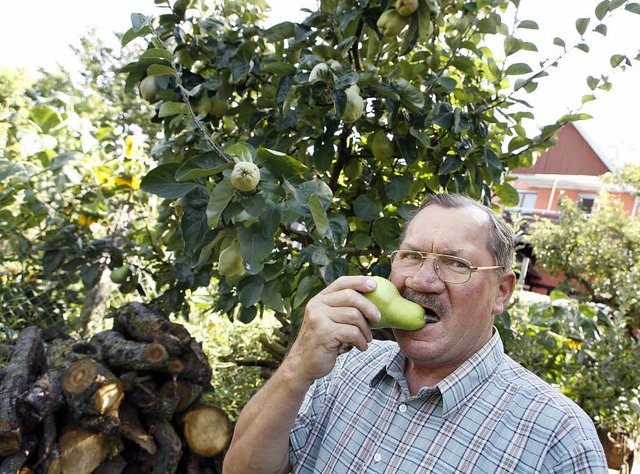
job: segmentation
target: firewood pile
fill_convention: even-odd
[[[33,327],[24,328],[14,345],[8,365],[0,374],[0,474],[33,473],[59,474],[183,473],[214,474],[221,472],[221,458],[231,436],[232,424],[224,412],[203,398],[203,391],[210,384],[212,371],[201,345],[194,340],[184,326],[172,322],[140,303],[131,303],[115,310],[113,329],[98,333],[88,340],[79,341],[68,338],[58,338],[44,343],[41,329]]]

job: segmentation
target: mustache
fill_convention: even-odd
[[[420,293],[408,288],[404,291],[403,297],[408,300],[414,302],[435,312],[441,316],[447,314],[447,310],[445,306],[441,303],[435,295],[429,294]]]

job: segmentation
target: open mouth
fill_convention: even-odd
[[[425,314],[424,318],[427,324],[432,323],[436,323],[440,321],[440,317],[433,311],[428,308],[425,308]]]

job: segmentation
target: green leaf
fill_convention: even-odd
[[[239,227],[237,235],[239,243],[240,241],[241,252],[245,265],[246,270],[252,274],[258,274],[264,269],[264,260],[272,253],[274,246],[274,240],[270,237],[264,237],[258,223],[254,223],[249,227]]]
[[[180,166],[176,172],[176,181],[183,181],[192,180],[197,178],[211,176],[233,167],[233,163],[226,160],[216,152],[212,151],[197,155]]]
[[[508,150],[510,153],[522,148],[531,144],[531,140],[525,137],[515,137],[509,142],[508,146]]]
[[[248,275],[239,282],[237,286],[238,298],[244,307],[251,307],[260,301],[265,285],[265,279],[258,275]]]
[[[283,153],[262,147],[257,150],[257,162],[263,166],[272,174],[278,178],[289,178],[295,176],[300,176],[308,170],[306,166],[297,160]]]
[[[606,25],[604,24],[598,24],[594,29],[594,31],[604,36],[606,36],[608,32],[608,29]]]
[[[438,171],[439,175],[448,175],[453,173],[461,169],[464,163],[460,157],[453,155],[447,155],[444,160]]]
[[[389,251],[397,246],[397,241],[402,229],[401,225],[399,224],[397,220],[387,217],[383,217],[375,220],[373,223],[372,230],[372,234],[375,241],[382,249],[384,251]]]
[[[533,72],[531,68],[528,64],[524,63],[516,63],[511,65],[506,69],[505,74],[508,75],[517,75],[528,74]]]
[[[599,79],[592,76],[588,76],[586,80],[587,82],[587,84],[590,89],[591,90],[595,90],[599,83],[600,82]]]
[[[555,37],[553,40],[553,44],[561,47],[566,48],[566,44],[564,40],[563,39],[559,37]]]
[[[584,103],[590,102],[596,100],[596,96],[592,94],[587,94],[589,95],[584,95],[581,100],[581,103],[586,104]]]
[[[182,206],[184,214],[181,220],[181,226],[185,253],[192,257],[198,255],[204,246],[210,242],[214,236],[207,224],[207,218],[206,214],[209,197],[209,191],[204,188],[196,188],[185,195],[182,199]]]
[[[124,47],[137,38],[145,36],[152,33],[152,29],[148,26],[145,26],[139,30],[135,30],[134,28],[131,28],[124,33],[122,37],[120,42],[122,47]]]
[[[147,69],[147,74],[150,76],[158,76],[167,75],[176,76],[175,70],[170,66],[165,65],[161,64],[151,64]]]
[[[517,26],[517,28],[526,29],[538,30],[539,26],[537,22],[530,20],[522,20]]]
[[[144,51],[140,58],[149,58],[154,59],[152,58],[162,59],[170,61],[172,60],[172,56],[170,52],[165,49],[156,48],[152,48]]]
[[[509,56],[521,50],[522,46],[522,41],[512,36],[507,36],[504,41],[503,45],[506,56]]]
[[[576,45],[577,49],[578,49],[586,53],[588,53],[590,50],[589,46],[585,43],[578,43],[580,44]]]
[[[308,206],[315,224],[317,232],[321,238],[327,233],[329,226],[326,210],[325,210],[318,194],[316,193],[311,196],[308,202]]]
[[[44,133],[49,133],[54,128],[62,123],[63,119],[56,110],[48,106],[41,104],[37,104],[29,109],[29,117],[41,128]]]
[[[207,222],[210,227],[213,228],[217,227],[221,216],[224,210],[236,192],[236,188],[231,183],[230,179],[226,178],[216,184],[211,192],[209,201],[207,207]]]
[[[585,33],[587,28],[590,22],[590,18],[578,18],[575,23],[576,29],[582,37]]]
[[[256,151],[254,147],[249,144],[245,142],[239,142],[224,148],[224,153],[234,158],[234,162],[254,162],[256,155]]]
[[[189,110],[187,104],[180,102],[163,102],[158,112],[158,117],[161,118],[181,114],[188,114]]]
[[[7,159],[0,159],[0,181],[4,182],[12,176],[19,174],[23,175],[27,175],[26,169],[23,165],[18,163],[14,163]]]
[[[200,185],[193,183],[179,183],[175,177],[176,173],[180,166],[180,163],[166,163],[158,166],[145,175],[141,181],[140,189],[145,192],[157,195],[166,199],[175,199],[180,198]]]
[[[405,176],[401,176],[395,175],[390,177],[388,181],[385,184],[385,192],[388,197],[393,201],[401,201],[406,198],[409,194],[411,190],[411,180]]]
[[[596,6],[595,13],[597,19],[601,21],[606,15],[609,11],[610,7],[610,1],[608,0],[603,0]]]
[[[625,10],[631,12],[631,13],[640,14],[640,4],[638,3],[629,3],[625,5]]]
[[[148,21],[149,19],[146,15],[139,13],[132,13],[130,16],[132,27],[134,31],[140,31],[144,26],[148,25]]]
[[[270,74],[281,75],[294,74],[297,72],[296,68],[292,65],[288,63],[284,62],[270,62],[262,65],[262,70]]]
[[[83,156],[80,152],[69,152],[61,153],[55,156],[51,161],[49,165],[50,170],[54,170],[61,169],[69,163]]]
[[[501,204],[507,207],[514,207],[518,205],[519,201],[519,196],[518,192],[514,187],[509,184],[495,184],[493,187],[497,196],[500,198]]]
[[[381,216],[382,210],[382,203],[378,200],[366,194],[361,194],[354,200],[353,205],[354,211],[357,217],[365,222],[369,222]]]
[[[283,210],[283,203],[275,203],[269,199],[266,203],[263,213],[260,215],[259,220],[262,226],[263,235],[266,237],[273,236],[279,228]]]
[[[400,97],[402,103],[414,112],[419,113],[424,106],[424,96],[422,91],[403,78],[399,78],[394,81],[394,86]]]
[[[451,65],[457,69],[464,74],[470,76],[476,76],[477,70],[473,61],[469,58],[462,56],[457,56],[451,61]]]
[[[260,298],[263,304],[274,311],[282,313],[286,311],[284,300],[280,288],[280,282],[276,279],[265,284]]]
[[[611,67],[615,68],[616,67],[618,66],[627,59],[625,55],[615,54],[611,56],[610,61]]]
[[[292,305],[294,309],[298,308],[306,302],[308,298],[312,297],[315,293],[319,292],[321,287],[322,283],[318,277],[313,275],[304,277],[297,286],[296,293],[294,297]]]

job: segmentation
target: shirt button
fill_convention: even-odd
[[[376,463],[381,461],[382,457],[380,453],[376,453],[374,456],[374,462],[376,462]]]
[[[407,406],[405,404],[401,404],[399,407],[399,411],[402,413],[405,413],[407,410]]]

